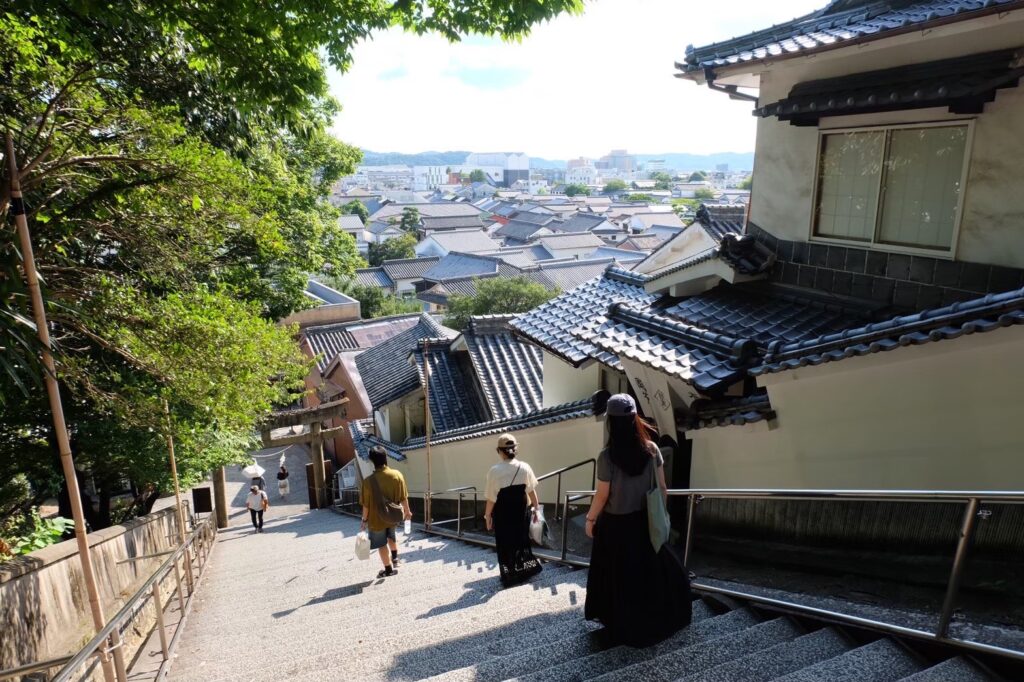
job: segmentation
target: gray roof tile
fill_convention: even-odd
[[[451,351],[451,339],[421,339],[413,353],[422,386],[428,384],[424,367],[429,367],[429,395],[431,420],[436,431],[447,431],[487,421],[491,418],[486,405],[478,398],[471,372],[460,366],[458,359]]]
[[[319,370],[323,372],[340,352],[357,350],[370,348],[389,339],[407,329],[414,323],[409,320],[414,316],[406,314],[368,320],[363,320],[327,325],[310,326],[302,330],[301,334],[309,343],[314,353],[320,356],[317,361]]]
[[[543,363],[540,349],[515,337],[507,325],[513,316],[488,315],[471,318],[469,327],[464,335],[472,364],[492,414],[498,420],[542,408],[543,384]]]
[[[373,422],[371,418],[359,420],[353,420],[348,423],[349,432],[352,438],[356,455],[365,460],[369,460],[369,449],[375,446],[382,446],[389,457],[397,461],[403,461],[407,458],[395,444],[373,435]]]
[[[718,401],[700,400],[694,402],[689,413],[681,420],[687,430],[692,430],[725,426],[739,426],[774,419],[776,415],[771,405],[767,391],[749,396],[738,398],[726,398]]]
[[[432,435],[431,445],[440,445],[451,442],[531,428],[576,419],[593,415],[591,399],[578,401],[545,408],[503,419],[499,419]],[[419,437],[406,440],[402,450],[423,447],[426,439]]]
[[[430,269],[439,261],[439,257],[425,257],[419,258],[397,259],[384,261],[381,266],[384,271],[391,279],[396,281],[400,279],[414,279],[422,277],[423,273]]]
[[[389,288],[394,287],[394,282],[381,267],[375,267],[371,268],[356,269],[355,282],[362,286],[367,286]]]

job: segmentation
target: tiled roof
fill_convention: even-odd
[[[611,305],[604,320],[598,320],[577,331],[575,335],[619,358],[628,358],[664,373],[679,378],[703,392],[711,392],[727,387],[740,379],[754,355],[755,347],[753,341],[715,333],[642,309],[619,302]]]
[[[721,242],[726,235],[731,234],[738,236],[742,235],[744,231],[745,206],[721,206],[701,204],[696,213],[696,222],[716,241]]]
[[[1006,11],[1021,6],[1019,0],[925,0],[910,3],[897,0],[834,0],[827,7],[784,23],[743,36],[697,48],[688,45],[684,64],[677,64],[677,68],[687,72],[798,53],[805,54],[869,38],[876,39],[900,33],[923,30],[931,24],[970,19],[987,14]]]
[[[684,259],[650,274],[650,282],[656,282],[663,278],[712,260],[721,260],[739,274],[754,275],[766,272],[775,261],[775,255],[766,247],[751,236],[738,236],[734,233],[726,233],[718,245]]]
[[[551,213],[537,213],[525,210],[521,210],[514,216],[514,220],[523,223],[527,223],[541,226],[545,226],[555,220],[556,216]]]
[[[583,213],[577,213],[567,219],[547,226],[555,231],[571,233],[579,233],[588,232],[597,226],[607,221],[603,215],[599,215]]]
[[[592,404],[590,398],[583,400],[545,408],[503,419],[499,419],[445,432],[439,432],[431,436],[431,445],[439,445],[451,442],[515,431],[592,416]],[[422,447],[425,443],[425,438],[409,438],[402,446],[403,450]]]
[[[509,325],[519,334],[577,367],[590,359],[603,359],[617,365],[616,360],[590,342],[573,336],[571,332],[586,324],[604,316],[611,303],[622,300],[632,301],[640,305],[650,305],[656,297],[646,292],[643,288],[646,277],[613,266],[596,278],[562,294],[534,309],[515,318]]]
[[[588,232],[584,232],[576,234],[557,234],[549,236],[540,237],[538,241],[543,246],[549,251],[553,249],[572,249],[595,248],[604,246],[604,242],[599,238]]]
[[[480,230],[475,230],[434,232],[428,236],[448,252],[457,251],[470,253],[472,252],[497,250],[501,245],[489,237],[481,228]]]
[[[488,315],[472,317],[469,326],[464,335],[471,361],[492,414],[497,419],[503,419],[542,408],[543,384],[543,363],[540,349],[515,337],[507,325],[513,316]]]
[[[480,211],[475,206],[467,203],[442,202],[438,203],[390,204],[384,206],[369,217],[374,220],[378,220],[401,216],[403,209],[410,205],[418,210],[420,217],[463,216],[479,215]]]
[[[327,325],[311,326],[304,329],[301,334],[306,338],[315,354],[324,354],[317,362],[322,373],[338,353],[352,350],[367,349],[384,342],[416,324],[418,320],[419,314],[404,314],[367,320],[363,320]]]
[[[683,420],[686,431],[723,426],[739,426],[774,419],[776,415],[770,403],[767,391],[746,397],[738,398],[728,398],[716,401],[706,400],[695,401],[691,410]]]
[[[441,282],[452,279],[456,279],[498,273],[499,260],[492,257],[487,257],[464,253],[452,252],[437,261],[430,269],[423,272],[422,276],[425,281]]]
[[[402,231],[398,226],[381,220],[374,220],[368,224],[367,229],[370,232],[375,235],[379,235],[391,230],[398,231]]]
[[[413,351],[418,340],[424,338],[453,338],[458,332],[442,326],[427,314],[421,314],[416,325],[385,342],[358,355],[355,362],[358,369],[370,403],[376,409],[405,395],[419,386],[418,370],[408,361],[409,353]]]
[[[590,258],[597,259],[611,258],[622,264],[631,264],[645,259],[648,254],[640,251],[624,249],[606,245],[596,249],[590,254]]]
[[[371,268],[356,269],[355,282],[362,286],[368,286],[390,288],[394,286],[394,283],[381,267],[375,267]]]
[[[638,220],[648,229],[658,226],[682,229],[685,225],[679,217],[673,212],[651,212],[649,213],[636,213],[630,216],[630,220]]]
[[[861,356],[902,347],[958,338],[965,335],[987,332],[1003,327],[1024,324],[1024,288],[997,294],[990,294],[978,299],[891,319],[791,343],[779,341],[770,344],[763,365],[751,371],[754,376],[810,365],[817,365],[850,357]]]
[[[624,249],[638,251],[652,251],[657,248],[666,241],[663,236],[657,235],[636,235],[626,239],[619,243],[619,248]]]
[[[396,445],[373,435],[373,422],[371,418],[359,420],[353,420],[348,423],[349,432],[352,438],[356,455],[364,460],[369,460],[369,450],[375,446],[382,446],[389,457],[397,461],[403,461],[407,458]]]
[[[477,400],[472,378],[459,366],[458,359],[451,351],[451,339],[428,339],[419,341],[413,353],[421,386],[428,384],[423,366],[429,366],[429,395],[431,420],[437,432],[460,428],[487,421],[491,418],[485,405]]]
[[[422,258],[412,258],[387,260],[383,262],[381,266],[384,271],[392,280],[396,281],[400,279],[416,279],[422,277],[424,273],[434,266],[440,259],[437,257],[424,257]]]
[[[574,260],[557,262],[538,262],[536,271],[527,271],[525,275],[550,289],[557,289],[561,291],[568,291],[603,274],[614,262],[610,257],[598,258],[592,255],[589,259]]]
[[[754,110],[755,115],[766,117],[774,116],[798,125],[817,125],[821,116],[835,116],[948,106],[951,113],[977,113],[986,103],[994,100],[999,89],[1016,87],[1021,77],[1014,49],[908,65],[832,78],[797,83],[785,98]]]
[[[483,224],[479,215],[461,215],[459,216],[424,216],[422,219],[422,228],[426,231],[441,229],[451,229],[471,227],[482,228]]]
[[[512,239],[523,242],[529,241],[540,231],[544,229],[544,226],[532,223],[520,221],[517,217],[498,229],[494,234],[498,236]]]
[[[344,230],[362,230],[364,226],[363,222],[359,215],[355,214],[344,214],[339,216],[338,223],[339,227]]]

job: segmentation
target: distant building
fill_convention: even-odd
[[[441,166],[431,165],[429,166],[412,166],[412,189],[415,191],[422,191],[433,190],[448,182],[447,166]]]
[[[727,163],[722,163],[715,166],[715,170],[719,172],[728,172],[729,170],[729,164]]]
[[[630,173],[636,170],[636,160],[634,156],[628,154],[626,150],[622,149],[617,150],[613,149],[610,153],[599,160],[599,163],[603,164],[605,168],[617,170],[626,173]]]
[[[472,153],[468,155],[462,167],[462,171],[467,173],[477,169],[481,170],[497,185],[509,187],[520,179],[528,181],[530,174],[530,160],[528,155],[520,153],[500,153]]]

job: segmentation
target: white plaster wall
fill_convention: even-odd
[[[543,407],[549,407],[588,398],[601,387],[600,366],[596,363],[592,363],[588,366],[581,368],[576,368],[544,350],[543,355]]]
[[[1024,88],[1000,90],[995,101],[986,105],[984,113],[974,116],[954,116],[943,108],[822,119],[820,129],[949,120],[974,119],[975,128],[958,241],[954,256],[960,260],[1024,267],[1024,194],[1018,190],[1024,180],[1024,168],[1017,161],[1024,157]],[[776,62],[761,73],[760,105],[778,101],[798,82],[1024,45],[1024,11],[996,18],[935,29],[925,39],[916,33],[871,44],[819,54],[814,58],[797,58]],[[773,118],[759,119],[755,154],[754,189],[751,206],[751,221],[779,238],[806,241],[810,236],[819,128],[794,126]]]
[[[447,255],[447,251],[439,245],[436,241],[431,238],[428,238],[420,242],[413,248],[418,257],[442,257]]]
[[[603,446],[604,438],[603,420],[593,417],[582,418],[513,432],[519,443],[518,457],[530,464],[537,476],[590,458],[596,458]],[[474,484],[481,493],[479,498],[482,502],[486,473],[498,460],[496,434],[431,446],[431,483],[434,490],[442,490]],[[408,459],[393,465],[405,475],[409,491],[422,491],[426,489],[426,452],[423,448],[404,452]],[[562,490],[592,490],[591,467],[582,467],[563,476]],[[542,502],[552,504],[556,496],[556,484],[554,478],[542,483],[539,492]]]
[[[693,431],[693,487],[776,488],[1022,490],[1024,485],[1024,429],[1019,428],[1024,408],[1024,363],[1020,360],[1024,345],[1024,329],[1013,327],[975,336],[905,348],[767,376],[766,385],[778,416],[776,429],[763,429],[763,424]]]
[[[693,225],[685,229],[670,239],[668,244],[664,244],[648,258],[635,267],[635,271],[644,274],[649,274],[714,247],[716,244],[703,229]]]

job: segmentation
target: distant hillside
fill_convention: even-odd
[[[714,169],[717,164],[728,164],[731,170],[753,170],[753,152],[742,153],[726,152],[703,155],[667,152],[660,154],[635,154],[640,165],[652,159],[663,159],[669,167],[678,170],[703,170]],[[364,157],[362,163],[366,165],[391,165],[395,164],[416,165],[461,165],[470,152],[462,151],[431,151],[414,154],[373,152],[368,150],[363,150]],[[552,160],[531,156],[531,169],[563,169],[567,166],[565,160]]]
[[[461,165],[470,153],[465,151],[447,151],[443,152],[431,151],[414,154],[392,153],[383,153],[363,150],[363,165],[394,165],[398,164],[413,165]]]

